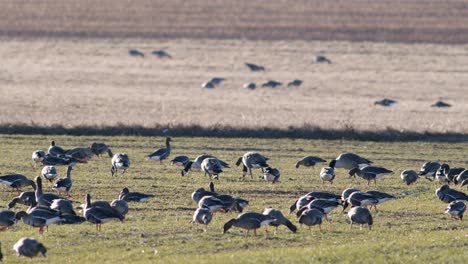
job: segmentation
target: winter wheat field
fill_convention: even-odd
[[[131,203],[125,222],[106,222],[99,233],[91,223],[76,225],[52,225],[41,237],[36,229],[21,223],[0,232],[1,249],[6,263],[24,263],[27,259],[16,256],[12,246],[20,237],[35,237],[48,248],[48,256],[33,259],[39,263],[188,263],[369,263],[461,263],[468,258],[468,225],[466,220],[456,222],[443,213],[447,205],[437,198],[435,191],[441,185],[422,179],[407,187],[398,177],[403,169],[418,170],[425,161],[438,160],[454,167],[468,167],[468,92],[468,2],[464,1],[328,1],[202,1],[91,1],[46,1],[0,1],[0,175],[20,173],[31,179],[40,174],[41,168],[32,166],[31,153],[38,149],[47,150],[52,139],[66,149],[88,145],[95,141],[107,143],[115,153],[128,152],[132,163],[127,173],[112,178],[110,172],[111,162],[109,157],[95,157],[86,164],[78,164],[72,172],[73,183],[71,200],[78,206],[89,192],[93,199],[114,200],[123,187],[157,196],[145,203]],[[294,234],[283,226],[275,233],[273,227],[258,230],[258,236],[245,238],[240,229],[234,228],[222,235],[223,225],[238,213],[216,213],[206,229],[189,223],[197,206],[189,197],[195,189],[208,186],[210,180],[200,172],[191,172],[182,178],[179,167],[145,160],[145,156],[164,145],[164,137],[141,136],[138,130],[129,135],[115,135],[112,131],[124,127],[164,130],[168,136],[179,127],[217,128],[217,137],[188,137],[189,131],[173,137],[171,158],[179,154],[192,158],[205,153],[214,155],[230,164],[215,182],[216,191],[250,200],[246,211],[259,212],[269,206],[279,209],[296,225],[295,214],[288,215],[289,208],[299,196],[312,191],[324,191],[339,194],[347,187],[386,192],[395,195],[397,199],[384,203],[374,213],[374,229],[349,228],[347,215],[336,209],[322,225],[322,229],[302,227]],[[416,135],[439,134],[437,141],[387,141],[304,139],[288,138],[222,137],[223,129],[287,129],[291,127],[379,133],[394,131]],[[319,173],[323,163],[311,168],[294,168],[296,161],[305,155],[316,155],[329,161],[346,151],[357,153],[394,172],[368,187],[363,179],[349,179],[345,169],[336,169],[337,177],[333,184],[320,182]],[[269,164],[281,171],[280,183],[266,183],[256,169],[253,178],[241,179],[242,171],[234,162],[247,151],[258,151],[270,158]],[[270,79],[284,83],[279,88],[243,89],[246,82],[262,83]],[[16,193],[1,185],[0,204],[3,210]],[[227,79],[215,89],[204,89],[199,86],[214,77]],[[382,107],[373,103],[384,98],[397,100],[395,107]],[[166,50],[173,59],[159,59],[150,53],[160,49]],[[244,62],[265,66],[265,72],[250,72]],[[327,56],[333,63],[312,63],[316,55]],[[286,83],[295,79],[304,80],[300,87],[286,87]],[[449,108],[430,107],[439,100],[452,104]],[[456,144],[443,139],[446,133],[457,134]],[[82,136],[67,135],[67,131],[83,127]],[[144,52],[144,57],[128,55],[131,48]],[[51,183],[44,183],[44,191],[53,192]],[[65,175],[65,167],[58,167],[60,176]],[[466,187],[453,186],[460,191],[467,192]],[[27,209],[18,204],[14,211]],[[14,133],[19,126],[25,134]]]

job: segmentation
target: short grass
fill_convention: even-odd
[[[286,212],[298,196],[310,191],[326,191],[339,193],[345,188],[353,186],[365,190],[374,189],[395,194],[399,199],[385,203],[377,213],[373,212],[375,223],[373,231],[356,227],[350,230],[345,216],[337,210],[330,214],[331,223],[323,223],[323,230],[302,228],[296,235],[282,226],[275,235],[265,237],[263,229],[258,237],[244,238],[239,229],[232,228],[227,234],[222,235],[222,225],[236,213],[216,214],[206,233],[189,223],[196,205],[189,196],[198,187],[207,187],[210,180],[201,173],[191,173],[185,177],[180,177],[180,168],[147,161],[143,158],[155,148],[163,145],[164,138],[152,137],[90,137],[1,135],[0,174],[21,173],[31,177],[39,174],[40,168],[32,168],[31,153],[36,149],[46,149],[51,139],[66,148],[87,145],[96,140],[103,141],[111,145],[114,152],[127,152],[133,163],[127,174],[112,178],[110,174],[110,158],[96,158],[87,164],[78,165],[74,171],[73,200],[80,204],[88,191],[96,199],[112,200],[117,197],[121,188],[127,186],[132,190],[156,194],[156,199],[140,204],[133,203],[124,223],[112,222],[103,225],[102,232],[96,232],[94,226],[88,223],[72,226],[50,226],[49,232],[40,237],[35,229],[22,224],[0,233],[6,263],[23,263],[24,259],[15,257],[12,245],[23,236],[38,238],[48,248],[49,256],[37,258],[34,262],[63,263],[114,263],[121,261],[136,263],[194,263],[298,263],[329,262],[354,263],[358,261],[384,263],[460,263],[467,258],[466,251],[468,244],[467,222],[451,221],[443,212],[446,205],[438,200],[434,194],[437,184],[422,180],[409,187],[400,182],[399,174],[402,169],[417,169],[424,161],[439,159],[455,166],[468,166],[466,159],[468,144],[422,143],[384,143],[349,141],[301,140],[286,139],[276,140],[245,138],[241,139],[205,138],[174,138],[173,155],[185,154],[193,158],[201,153],[210,153],[230,163],[233,167],[225,171],[215,183],[217,191],[243,197],[251,201],[247,211],[260,212],[269,205]],[[394,170],[395,174],[377,182],[377,186],[368,187],[361,179],[347,179],[346,172],[340,168],[334,185],[322,184],[318,177],[319,167],[294,169],[295,161],[305,155],[316,155],[330,160],[343,151],[352,151],[372,159],[376,164]],[[255,171],[254,179],[239,180],[241,172],[234,164],[238,157],[250,150],[259,151],[270,158],[270,164],[280,169],[282,175],[280,184],[271,185],[259,179],[260,171]],[[8,192],[0,192],[0,203],[4,205],[16,194]],[[45,190],[50,191],[51,186],[46,183]],[[65,174],[65,168],[60,167],[60,173]]]

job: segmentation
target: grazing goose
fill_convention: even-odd
[[[51,204],[50,207],[52,209],[60,212],[63,214],[76,215],[76,213],[74,210],[72,202],[68,200],[64,199],[54,199]]]
[[[433,181],[434,178],[437,171],[440,167],[441,166],[440,162],[436,161],[431,161],[424,163],[421,167],[420,172],[417,174],[420,176],[425,176],[425,178],[431,181]],[[431,178],[428,178],[428,176],[432,176],[432,180]]]
[[[155,195],[151,194],[146,194],[138,192],[130,192],[128,188],[126,187],[124,188],[123,188],[119,195],[119,197],[118,199],[127,201],[128,202],[145,202],[151,198],[155,197]]]
[[[451,182],[455,183],[455,180],[457,176],[465,170],[465,168],[458,167],[456,168],[449,168],[451,167],[447,164],[441,164],[440,168],[439,169],[436,174],[442,172],[447,180],[449,181],[447,182]]]
[[[319,225],[319,229],[321,230],[321,225],[324,218],[324,214],[321,210],[314,208],[310,209],[307,209],[303,211],[299,217],[299,223],[302,228],[303,224],[309,227],[309,231],[311,231],[311,226],[315,225]]]
[[[178,155],[180,156],[176,156],[170,161],[172,165],[180,166],[185,167],[190,161],[189,157],[184,155]]]
[[[343,208],[343,212],[350,204],[352,208],[353,207],[362,206],[362,207],[373,206],[377,205],[380,201],[372,195],[364,192],[357,191],[350,194],[350,195],[346,201],[344,201]]]
[[[403,182],[405,182],[408,186],[413,183],[414,183],[419,179],[419,175],[413,170],[405,170],[403,171],[402,171],[400,176]]]
[[[215,158],[218,160],[222,167],[229,168],[229,165],[225,162],[211,155],[205,154],[204,154],[195,158],[195,160],[191,161],[190,161],[186,164],[184,168],[181,172],[181,175],[184,176],[188,174],[189,170],[192,170],[197,171],[201,170],[201,165],[204,160],[208,158]]]
[[[302,208],[311,202],[311,201],[315,199],[316,198],[307,195],[303,195],[305,196],[302,196],[291,205],[290,208],[289,214],[290,214],[295,211],[294,210],[298,209],[298,210]]]
[[[369,185],[371,181],[375,181],[374,182],[376,186],[376,180],[388,174],[390,174],[394,172],[392,171],[382,167],[370,166],[368,166],[361,169],[359,168],[354,168],[349,171],[349,176],[350,178],[356,175],[366,180],[367,180],[367,185]]]
[[[71,158],[78,160],[79,163],[86,163],[90,160],[91,160],[94,155],[95,155],[93,151],[89,148],[77,147],[79,148],[75,148],[65,151],[65,156]]]
[[[262,87],[269,87],[274,88],[278,86],[281,86],[282,84],[283,83],[272,80],[269,80],[269,81],[262,84]]]
[[[296,79],[292,81],[287,84],[287,87],[295,86],[296,87],[300,87],[298,86],[302,85],[303,81],[298,79]]]
[[[361,168],[362,167],[368,166],[373,162],[371,161],[353,153],[342,153],[336,158],[336,162],[335,167],[338,168],[343,168],[349,170],[357,167]]]
[[[96,231],[100,231],[101,230],[101,226],[102,224],[112,220],[117,220],[122,221],[124,220],[124,216],[120,214],[115,210],[111,208],[110,209],[102,207],[98,207],[92,206],[91,202],[91,198],[90,194],[86,194],[86,204],[83,213],[84,218],[89,222],[96,225]]]
[[[373,219],[369,209],[362,207],[354,207],[348,212],[348,216],[350,219],[350,230],[352,227],[353,223],[360,224],[362,229],[362,225],[367,224],[368,224],[369,230],[373,229],[372,228],[373,223]]]
[[[370,206],[370,210],[373,206],[375,209],[376,212],[377,210],[377,205],[380,204],[381,204],[389,200],[396,199],[396,197],[392,195],[385,193],[377,191],[371,190],[373,191],[367,191],[366,193],[371,195],[378,200],[378,202],[377,204],[373,204]]]
[[[129,55],[136,57],[144,57],[144,54],[141,52],[135,49],[132,49],[128,51]]]
[[[374,102],[374,105],[379,105],[387,107],[390,107],[396,105],[397,102],[395,100],[384,98],[386,99],[384,99],[377,101]]]
[[[127,201],[120,199],[115,199],[111,202],[110,206],[120,214],[123,216],[124,216],[128,213],[129,209],[129,207]]]
[[[249,204],[249,201],[245,199],[238,197],[233,197],[230,195],[216,193],[214,189],[214,183],[210,181],[210,191],[206,191],[204,188],[200,188],[193,192],[192,194],[192,198],[197,204],[203,197],[208,196],[212,196],[221,200],[226,210],[231,210],[235,211],[242,212],[245,207]]]
[[[320,177],[323,184],[325,181],[329,181],[332,185],[333,183],[333,181],[336,175],[335,174],[334,167],[336,163],[336,160],[332,160],[329,165],[329,167],[325,167],[321,169],[320,173]]]
[[[255,90],[256,88],[256,84],[254,83],[247,83],[243,85],[243,89],[244,88],[252,90]]]
[[[326,162],[327,161],[323,159],[318,157],[312,156],[307,156],[305,157],[304,157],[296,163],[295,167],[298,168],[301,166],[309,167],[313,167],[314,166],[318,163]]]
[[[251,63],[245,63],[245,64],[250,70],[254,72],[259,71],[265,71],[265,67],[261,66]]]
[[[123,153],[118,153],[114,155],[111,161],[112,165],[111,172],[112,176],[116,175],[118,171],[118,170],[122,170],[122,176],[130,166],[131,163],[129,158],[127,154]]]
[[[8,204],[8,209],[10,209],[12,208],[18,203],[28,206],[30,206],[34,203],[36,202],[35,197],[35,192],[33,191],[25,191],[27,192],[23,192],[18,196],[12,199]]]
[[[291,222],[278,210],[271,207],[267,208],[265,208],[262,215],[268,215],[275,219],[274,221],[269,224],[270,225],[276,227],[276,231],[277,231],[279,226],[284,225],[295,234],[297,231],[297,227]]]
[[[330,201],[334,201],[341,202],[341,197],[342,196],[331,193],[326,192],[322,192],[316,191],[318,192],[310,192],[306,194],[306,195],[311,197],[315,199],[322,199]]]
[[[215,192],[214,191],[214,183],[212,182],[210,182],[210,190],[212,191],[207,191],[203,188],[200,188],[196,190],[191,194],[192,200],[194,200],[197,204],[203,197],[208,196],[214,196],[218,194]]]
[[[22,238],[16,242],[13,247],[13,248],[17,253],[18,256],[23,256],[27,257],[32,258],[36,256],[40,253],[45,257],[47,256],[47,250],[43,244],[32,238]]]
[[[462,221],[463,219],[463,215],[466,210],[466,206],[464,202],[460,201],[454,201],[450,203],[446,209],[445,213],[450,214],[451,218],[453,219]]]
[[[280,172],[279,170],[275,168],[267,167],[264,172],[264,178],[267,182],[271,182],[273,185],[275,182],[279,182]]]
[[[73,166],[79,163],[80,163],[80,161],[74,158],[70,157],[57,157],[49,155],[46,155],[42,161],[42,165],[45,166],[61,166],[59,165],[68,166]]]
[[[34,151],[32,155],[32,159],[35,164],[33,165],[35,166],[39,163],[41,163],[44,158],[45,158],[46,154],[43,150],[37,150],[35,151]]]
[[[434,178],[441,184],[449,184],[450,182],[446,176],[444,172],[444,169],[442,169],[442,165],[437,171]],[[442,164],[445,165],[447,164]]]
[[[51,141],[51,144],[48,149],[48,155],[55,157],[60,157],[64,155],[65,154],[65,150],[61,147],[55,144],[55,141]]]
[[[255,152],[248,152],[243,155],[243,156],[239,158],[235,165],[239,166],[242,162],[243,166],[243,179],[247,173],[247,169],[249,171],[251,178],[252,179],[253,179],[252,170],[250,169],[255,168],[261,168],[263,173],[263,168],[269,167],[269,165],[265,162],[269,159],[259,153]]]
[[[313,61],[316,63],[326,63],[331,64],[331,60],[326,57],[322,55],[319,55],[315,57]]]
[[[463,171],[459,173],[455,178],[454,176],[454,182],[456,185],[460,185],[463,186],[467,184],[468,180],[468,170],[463,170]]]
[[[254,235],[257,236],[256,230],[263,226],[271,223],[277,220],[269,215],[265,215],[253,212],[248,213],[244,213],[240,214],[237,218],[229,220],[230,221],[226,222],[223,228],[224,229],[223,233],[225,233],[233,226],[247,230],[245,237],[249,236],[249,231],[254,229]]]
[[[212,213],[214,213],[218,211],[226,212],[229,210],[228,209],[225,203],[220,199],[214,196],[205,196],[199,201],[198,206],[200,208],[205,208],[209,209]]]
[[[24,187],[31,186],[34,188],[36,187],[35,182],[31,180],[26,177],[26,176],[19,174],[10,174],[8,175],[0,176],[0,183],[2,183],[12,188],[12,190],[20,191],[20,188]]]
[[[167,58],[171,59],[172,57],[169,53],[164,50],[156,50],[152,52],[152,54],[159,58]]]
[[[8,210],[0,210],[0,231],[5,230],[12,226],[16,223],[15,212]]]
[[[105,153],[107,153],[110,158],[114,157],[113,156],[113,154],[110,148],[104,143],[93,142],[91,145],[90,149],[95,155],[99,157],[101,155]]]
[[[300,217],[303,211],[307,209],[317,209],[321,210],[324,215],[325,219],[327,219],[327,214],[329,213],[336,208],[342,205],[341,204],[341,203],[337,201],[332,201],[321,199],[315,199],[310,202],[310,203],[298,210],[296,214],[297,217]]]
[[[219,179],[219,175],[222,171],[223,172],[221,163],[220,163],[218,159],[214,158],[205,158],[201,164],[201,168],[205,175],[205,176],[208,175],[211,179],[212,175],[214,177],[212,178]]]
[[[168,158],[170,154],[171,150],[170,142],[172,141],[171,137],[166,137],[166,148],[159,148],[149,155],[147,157],[148,160],[159,160],[161,165],[162,163],[163,165],[163,160]]]
[[[431,105],[431,107],[436,107],[440,108],[451,107],[451,104],[449,104],[445,102],[441,101],[437,101],[437,102]]]
[[[70,192],[72,186],[72,182],[71,173],[72,167],[70,166],[67,167],[66,177],[59,178],[54,185],[53,188],[56,191],[60,194],[61,193],[65,193],[67,197],[71,197]]]
[[[50,182],[51,182],[55,179],[58,174],[57,175],[57,170],[55,166],[44,166],[42,170],[41,169],[41,174],[44,178]]]
[[[30,226],[39,228],[39,235],[42,235],[44,227],[48,227],[50,225],[65,222],[65,220],[58,211],[43,207],[35,207],[28,210],[30,212],[21,211],[16,213],[15,218],[18,220],[22,220],[23,223]]]
[[[443,185],[443,186],[437,189],[435,193],[441,201],[446,203],[450,203],[454,201],[463,201],[468,202],[468,195],[464,193],[451,188],[447,185]]]
[[[213,213],[207,208],[197,208],[197,210],[195,211],[191,222],[194,223],[201,224],[205,225],[205,230],[206,232],[207,225],[211,222]]]
[[[360,192],[360,190],[353,187],[349,188],[348,188],[344,190],[343,191],[341,197],[341,201],[346,201],[352,193],[356,192]]]

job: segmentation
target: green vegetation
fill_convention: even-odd
[[[352,186],[365,190],[375,189],[393,194],[400,198],[381,205],[377,213],[372,211],[375,223],[372,231],[355,227],[350,231],[346,216],[337,209],[330,214],[331,223],[325,221],[322,232],[316,227],[310,232],[305,226],[295,235],[282,226],[275,235],[272,231],[266,239],[264,230],[260,230],[258,237],[245,238],[239,229],[234,228],[222,235],[222,225],[237,213],[215,214],[207,232],[189,222],[197,205],[190,198],[191,192],[200,187],[207,188],[210,180],[200,172],[192,172],[186,177],[180,177],[180,167],[145,160],[145,156],[164,144],[163,137],[107,137],[33,136],[1,135],[0,174],[21,173],[31,178],[40,174],[40,167],[33,168],[31,153],[38,148],[46,150],[52,139],[65,148],[88,145],[94,141],[102,141],[110,145],[113,151],[128,153],[132,162],[131,168],[124,176],[111,177],[109,157],[94,158],[87,164],[77,165],[72,173],[73,180],[72,199],[81,204],[87,191],[95,199],[114,200],[122,188],[127,186],[131,190],[155,194],[156,198],[146,203],[130,203],[131,209],[124,223],[114,222],[104,224],[100,233],[89,223],[71,226],[52,225],[42,238],[38,236],[37,229],[21,224],[0,233],[5,263],[22,263],[26,259],[15,257],[11,246],[20,238],[25,236],[38,238],[48,249],[48,258],[37,257],[34,261],[40,263],[116,263],[122,260],[134,263],[154,262],[167,263],[207,262],[212,263],[294,263],[333,262],[354,263],[358,261],[384,263],[460,263],[467,258],[468,234],[467,221],[457,222],[442,213],[447,205],[437,199],[434,192],[438,185],[422,179],[414,185],[406,186],[400,181],[399,174],[403,169],[418,169],[424,161],[438,159],[454,166],[467,166],[468,144],[430,143],[417,142],[403,143],[385,143],[350,141],[232,138],[174,138],[172,155],[185,154],[192,158],[203,153],[213,154],[231,164],[215,183],[216,191],[244,197],[250,201],[247,211],[261,212],[266,206],[273,206],[287,214],[290,205],[302,194],[316,190],[340,193],[344,189]],[[293,164],[304,155],[316,155],[329,160],[344,151],[355,152],[374,161],[378,165],[391,169],[396,173],[376,182],[377,186],[368,187],[363,179],[348,179],[346,170],[338,169],[335,184],[322,184],[318,176],[321,166],[296,169]],[[234,164],[238,157],[249,150],[256,150],[270,158],[269,164],[281,170],[280,184],[271,185],[256,177],[240,181],[241,169]],[[0,203],[4,205],[17,194],[8,191],[0,192]],[[51,192],[51,184],[45,182],[45,191]],[[65,175],[65,167],[59,167],[60,176]],[[260,176],[260,170],[254,170],[254,176]],[[18,205],[14,210],[26,209]],[[293,215],[288,215],[290,219],[295,222]]]

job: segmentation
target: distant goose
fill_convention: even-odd
[[[212,89],[216,87],[216,85],[214,83],[210,82],[205,82],[207,83],[202,83],[201,88]]]
[[[454,168],[449,168],[451,167],[447,164],[441,164],[440,168],[439,169],[436,174],[440,172],[443,173],[448,182],[452,182],[455,183],[457,176],[461,174],[465,169],[465,168],[458,167]]]
[[[267,182],[271,182],[273,184],[277,182],[279,182],[280,172],[279,170],[275,168],[267,167],[264,171],[264,178]]]
[[[16,251],[18,256],[23,256],[27,257],[32,258],[36,256],[40,253],[45,257],[47,256],[47,250],[43,244],[32,238],[22,238],[19,240],[13,245],[13,249]]]
[[[454,182],[457,186],[458,185],[464,186],[468,184],[468,170],[463,170],[463,171],[458,174],[458,175],[454,177]]]
[[[124,216],[128,213],[129,209],[129,207],[127,201],[120,199],[114,199],[110,204],[113,209],[117,211],[117,212],[123,216]]]
[[[314,208],[312,209],[305,209],[301,214],[299,217],[299,223],[301,227],[304,223],[304,225],[308,226],[310,232],[311,226],[318,225],[319,225],[319,229],[321,230],[321,225],[324,218],[324,214],[321,210]]]
[[[213,83],[215,86],[219,85],[227,79],[219,77],[215,77],[213,78],[209,81],[209,82]]]
[[[350,228],[351,230],[353,223],[360,224],[362,229],[362,225],[367,224],[370,230],[372,229],[373,221],[373,219],[369,209],[362,207],[354,207],[348,212],[348,216],[350,219]]]
[[[267,87],[276,88],[277,86],[281,86],[282,84],[283,83],[272,80],[269,80],[269,81],[262,84],[262,87]]]
[[[0,210],[0,231],[5,230],[12,226],[16,223],[15,212],[8,210]]]
[[[269,224],[270,225],[276,227],[276,232],[277,230],[280,225],[284,225],[295,234],[297,231],[297,227],[282,214],[281,211],[270,207],[269,208],[265,208],[263,212],[263,215],[268,215],[273,218],[276,219]]]
[[[337,201],[332,201],[321,199],[315,199],[310,202],[310,203],[298,210],[296,214],[297,217],[300,217],[303,211],[309,209],[319,209],[324,214],[324,218],[327,219],[327,214],[338,207],[341,206],[341,203]]]
[[[220,163],[218,159],[214,158],[205,158],[201,164],[201,168],[203,172],[211,178],[213,175],[213,178],[218,179],[219,179],[219,175],[222,171],[223,172],[221,163]]]
[[[92,206],[91,202],[91,198],[90,194],[86,194],[86,204],[83,213],[84,218],[89,222],[96,225],[96,231],[100,231],[101,230],[101,226],[102,224],[112,220],[124,221],[124,216],[120,214],[115,210],[111,208],[112,209],[109,209],[101,207],[96,207]]]
[[[366,180],[367,180],[367,185],[369,185],[371,181],[374,181],[374,184],[376,184],[376,180],[386,175],[393,173],[393,171],[387,169],[382,167],[370,166],[368,166],[361,169],[359,168],[354,168],[349,171],[349,177],[352,177],[356,175]]]
[[[131,163],[129,158],[127,154],[125,153],[118,153],[114,155],[111,161],[112,165],[111,172],[112,176],[116,175],[118,172],[118,170],[122,170],[122,174],[124,174],[128,168],[129,168]]]
[[[243,89],[244,88],[252,90],[255,90],[257,88],[255,83],[247,83],[243,85]]]
[[[136,57],[144,57],[144,54],[141,52],[135,49],[132,49],[128,51],[129,55]]]
[[[104,143],[93,142],[90,148],[93,153],[97,156],[99,156],[105,153],[107,153],[110,158],[114,157],[113,156],[113,154],[109,146]]]
[[[60,157],[64,155],[65,154],[65,150],[61,147],[57,145],[56,145],[55,141],[51,141],[51,144],[49,148],[48,149],[48,154],[51,156],[56,157]]]
[[[44,178],[50,182],[51,182],[55,179],[58,174],[55,166],[44,166],[42,170],[41,169],[41,174]]]
[[[213,213],[207,208],[197,208],[197,210],[195,211],[191,222],[194,223],[201,224],[205,225],[205,232],[209,223],[211,222]]]
[[[370,194],[358,191],[351,193],[350,195],[346,201],[344,201],[343,207],[343,211],[349,206],[347,205],[351,205],[351,207],[357,207],[362,206],[360,207],[374,206],[376,205],[380,202],[377,198]]]
[[[331,182],[329,183],[333,184],[333,181],[336,175],[335,174],[334,167],[336,163],[336,160],[332,160],[329,165],[328,167],[323,167],[320,172],[320,177],[323,183],[326,181]]]
[[[62,177],[57,180],[53,187],[53,189],[59,193],[59,196],[61,193],[65,193],[67,197],[71,197],[70,192],[72,185],[73,182],[71,176],[72,166],[68,166],[67,168],[66,177]]]
[[[205,154],[204,154],[195,158],[195,160],[191,161],[189,161],[181,172],[181,175],[184,176],[188,174],[189,170],[192,170],[197,171],[201,170],[201,165],[204,159],[205,160],[207,158],[216,158],[222,166],[222,167],[229,168],[229,165],[225,162],[211,155]]]
[[[331,60],[326,57],[322,55],[319,55],[315,57],[313,61],[316,63],[326,63],[331,64]]]
[[[265,162],[269,159],[259,153],[255,152],[247,152],[240,158],[238,160],[235,165],[239,166],[242,162],[243,166],[243,179],[247,173],[247,169],[248,170],[252,179],[253,179],[253,177],[251,169],[254,168],[261,168],[263,173],[264,169],[265,168],[270,166]]]
[[[419,178],[419,175],[415,172],[417,171],[411,170],[406,170],[402,171],[400,176],[402,180],[402,181],[406,183],[406,185],[409,185],[416,182]]]
[[[379,101],[375,101],[374,104],[375,105],[379,105],[387,107],[390,107],[396,105],[397,102],[395,100],[384,98],[386,99],[383,99]]]
[[[463,219],[464,212],[466,211],[466,206],[464,202],[460,201],[454,201],[450,203],[446,209],[445,213],[450,214],[451,218],[453,219],[462,221]]]
[[[295,167],[298,168],[301,166],[309,167],[313,167],[314,166],[318,163],[326,162],[327,161],[323,159],[315,156],[306,156],[304,157],[296,163]]]
[[[437,102],[431,105],[431,107],[437,107],[442,108],[451,107],[451,104],[449,104],[445,102],[441,101],[437,101]]]
[[[265,67],[261,66],[251,63],[245,63],[245,64],[250,70],[254,72],[259,71],[265,71]]]
[[[18,196],[12,199],[8,204],[8,209],[10,209],[14,207],[18,203],[28,206],[32,206],[31,205],[36,202],[35,199],[35,192],[33,191],[25,191],[27,192],[23,192]]]
[[[253,229],[255,237],[257,235],[256,230],[263,226],[271,223],[277,220],[269,215],[265,215],[253,212],[245,213],[240,214],[237,218],[229,220],[230,221],[226,222],[223,228],[224,229],[223,233],[226,233],[233,226],[243,229],[247,230],[245,237],[249,236],[249,231]]]
[[[302,85],[303,81],[298,79],[296,79],[292,81],[287,84],[287,87],[295,86],[296,87],[300,87],[298,86]]]
[[[190,161],[189,157],[184,155],[178,155],[180,156],[176,156],[170,161],[172,165],[181,166],[185,167]]]
[[[169,53],[164,50],[156,50],[152,52],[152,54],[159,58],[167,58],[171,59],[172,57]]]
[[[381,204],[389,200],[396,199],[396,197],[390,194],[382,192],[371,190],[372,191],[367,191],[366,193],[371,195],[378,200],[378,203],[374,204],[371,205],[370,208],[374,207],[376,212],[377,210],[377,205],[380,204]]]
[[[2,183],[10,187],[14,190],[20,192],[20,189],[24,187],[31,186],[35,189],[36,186],[33,180],[28,179],[26,176],[19,174],[8,174],[10,175],[6,175],[0,176],[0,183]]]
[[[89,148],[77,147],[79,148],[75,148],[65,151],[64,155],[67,157],[72,158],[73,158],[79,161],[79,163],[86,163],[95,155],[93,151]]]
[[[425,163],[421,166],[420,171],[418,174],[418,175],[423,176],[425,176],[425,178],[431,181],[433,181],[438,169],[439,169],[441,165],[440,162],[436,161],[430,161]],[[432,176],[432,178],[428,178],[428,176]]]
[[[44,158],[46,155],[46,153],[42,150],[37,150],[35,151],[34,151],[32,155],[32,159],[35,164],[34,166],[38,165],[37,164],[41,163]]]
[[[342,168],[350,170],[357,167],[361,168],[362,167],[368,166],[373,162],[356,154],[352,153],[341,153],[336,159],[335,169],[336,168]]]
[[[159,160],[161,165],[162,163],[163,165],[163,160],[168,158],[171,152],[171,148],[170,143],[172,141],[171,137],[166,137],[166,147],[164,148],[159,148],[149,155],[147,157],[148,160]]]
[[[464,193],[451,188],[447,185],[443,185],[443,186],[437,189],[435,193],[441,201],[446,203],[450,203],[454,201],[461,201],[468,202],[468,195]]]
[[[119,195],[119,199],[122,200],[124,200],[128,202],[145,202],[154,197],[156,196],[152,194],[146,194],[138,192],[130,192],[128,188],[126,187],[124,188],[123,188]]]
[[[73,166],[79,163],[80,163],[80,161],[72,157],[67,157],[63,156],[59,157],[48,155],[47,155],[43,158],[42,163],[42,165],[47,166]]]

